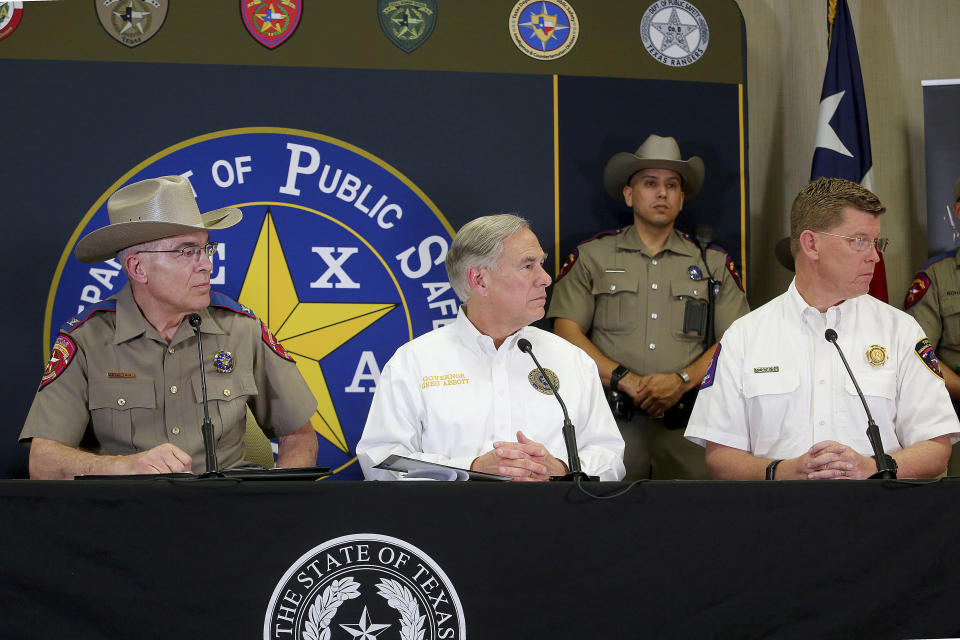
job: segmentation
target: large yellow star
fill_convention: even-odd
[[[288,353],[295,356],[298,367],[317,399],[318,408],[311,420],[314,430],[345,453],[350,452],[320,364],[321,359],[361,332],[396,307],[397,303],[308,303],[300,302],[268,207],[239,297],[240,302],[250,308],[271,328]]]

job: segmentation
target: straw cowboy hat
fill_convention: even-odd
[[[126,186],[113,193],[107,201],[107,207],[110,224],[89,233],[78,242],[75,249],[77,259],[85,263],[95,263],[114,258],[119,251],[127,247],[167,237],[207,230],[223,229],[233,226],[242,219],[242,212],[236,208],[223,208],[201,214],[193,194],[192,188],[188,180],[180,176],[167,176],[140,181]]]
[[[650,135],[635,153],[621,152],[614,155],[607,164],[604,173],[604,185],[608,195],[624,204],[623,187],[627,185],[634,174],[643,169],[653,168],[673,170],[682,177],[682,189],[686,197],[690,198],[696,195],[702,186],[705,172],[703,161],[698,156],[694,156],[685,161],[681,159],[679,147],[674,138]]]

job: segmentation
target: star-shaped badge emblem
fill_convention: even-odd
[[[398,305],[392,302],[374,303],[307,303],[299,300],[269,208],[268,207],[238,300],[241,304],[254,310],[259,318],[272,329],[277,340],[281,342],[286,352],[294,357],[298,368],[317,399],[318,409],[310,421],[317,432],[344,453],[349,453],[350,447],[345,438],[320,362],[326,356],[366,329]],[[247,203],[239,206],[254,206],[261,203]]]
[[[376,624],[372,623],[366,606],[365,606],[358,624],[340,624],[339,626],[350,634],[353,639],[360,640],[376,640],[378,635],[391,626],[390,624]]]
[[[664,52],[672,46],[675,45],[679,47],[686,53],[690,54],[690,49],[686,37],[691,32],[698,28],[694,25],[689,25],[681,23],[676,9],[672,9],[668,22],[652,23],[653,27],[664,36],[659,51]]]

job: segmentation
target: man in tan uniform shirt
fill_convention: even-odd
[[[957,373],[960,367],[960,251],[955,248],[932,257],[920,268],[906,294],[903,309],[916,319],[933,345],[947,389],[956,409],[960,404],[960,377]],[[948,475],[960,475],[960,443],[954,447],[948,470]],[[960,221],[960,178],[954,185],[954,198],[953,211],[956,218]]]
[[[31,478],[68,479],[80,474],[128,474],[203,471],[205,458],[200,428],[203,418],[197,336],[187,317],[197,312],[204,344],[204,366],[218,459],[221,468],[241,464],[247,403],[267,433],[279,436],[278,466],[314,466],[318,442],[309,420],[316,408],[316,401],[293,361],[249,309],[220,294],[210,292],[211,256],[217,245],[208,242],[207,229],[223,229],[238,223],[242,216],[238,209],[226,208],[200,215],[189,181],[177,175],[137,182],[116,191],[107,202],[110,224],[85,236],[76,247],[77,259],[91,264],[117,256],[129,282],[112,298],[88,308],[62,327],[19,439],[31,444],[29,464]]]
[[[691,238],[673,228],[685,197],[694,197],[703,183],[704,167],[698,156],[683,161],[675,139],[651,135],[635,153],[619,153],[610,159],[603,179],[608,193],[634,210],[634,224],[613,234],[605,234],[582,244],[564,267],[554,289],[548,317],[554,318],[554,332],[585,350],[596,361],[602,382],[609,388],[612,376],[618,379],[615,387],[630,398],[637,408],[632,419],[617,418],[626,446],[624,458],[628,479],[649,478],[708,479],[703,451],[683,438],[682,424],[667,428],[662,417],[688,391],[697,387],[707,370],[716,346],[704,350],[704,335],[697,331],[684,331],[684,316],[688,300],[707,301],[709,274],[721,284],[714,311],[716,338],[737,318],[749,311],[739,277],[727,252],[712,245],[706,252],[706,265],[699,248]]]

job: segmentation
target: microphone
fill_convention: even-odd
[[[567,452],[569,473],[564,476],[551,477],[551,480],[599,480],[597,476],[589,476],[582,471],[577,446],[574,426],[571,421],[566,407],[555,386],[535,356],[530,341],[524,338],[520,338],[517,343],[517,347],[532,358],[537,368],[556,398],[561,407],[564,417],[562,432]]]
[[[836,347],[849,376],[853,383],[867,415],[868,423],[866,434],[873,450],[878,469],[877,473],[869,477],[873,479],[896,479],[896,471],[890,468],[887,462],[878,426],[873,419],[865,398],[849,365],[837,341],[838,335],[834,329],[827,329],[824,334],[825,339]]]
[[[713,240],[713,228],[708,225],[696,225],[694,229],[694,235],[697,245],[700,247],[701,251],[705,251],[709,246]]]
[[[203,350],[200,331],[201,317],[196,313],[190,313],[188,317],[188,322],[195,330],[198,341],[198,350],[200,367],[202,400],[204,415],[201,430],[205,452],[206,470],[205,476],[220,476],[217,459],[214,438],[214,427],[209,415],[207,389],[205,379]]]

